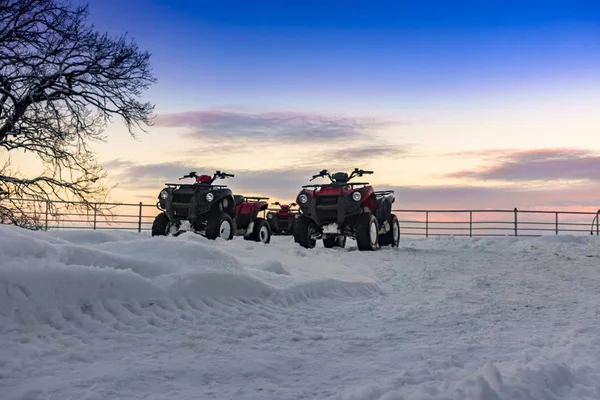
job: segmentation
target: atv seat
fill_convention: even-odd
[[[236,206],[244,202],[245,198],[245,196],[241,195],[234,195],[234,202]]]

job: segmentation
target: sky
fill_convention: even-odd
[[[368,179],[378,189],[396,189],[396,207],[406,209],[530,208],[598,210],[600,203],[600,4],[596,1],[306,1],[93,0],[89,18],[99,30],[118,35],[125,32],[152,55],[151,61],[159,83],[143,96],[156,104],[154,125],[134,141],[118,121],[107,128],[108,143],[96,146],[100,160],[117,186],[112,195],[113,200],[154,202],[165,182],[173,182],[190,171],[210,173],[218,169],[237,175],[226,181],[237,193],[270,196],[272,201],[293,201],[301,186],[322,169],[350,171],[355,167],[376,171]]]

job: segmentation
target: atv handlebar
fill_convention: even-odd
[[[372,174],[375,172],[366,170],[355,168],[352,172],[348,177],[346,181],[346,182],[350,181],[353,177],[357,176],[361,176],[365,174]],[[333,182],[335,181],[334,180],[330,173],[325,169],[314,175],[313,174],[312,179],[309,180],[311,181],[317,178],[326,176]]]
[[[325,170],[321,170],[319,173],[312,176],[311,181],[317,178],[327,176],[331,179],[331,175],[329,174],[328,170],[324,169]]]
[[[193,178],[197,177],[197,173],[195,172],[190,172],[189,174],[182,176],[184,177],[179,178],[179,180],[185,179],[188,178]]]
[[[230,174],[223,172],[217,170],[214,175],[215,179],[217,177],[219,177],[223,179],[227,177],[232,177],[236,176],[234,174]]]
[[[223,179],[229,177],[233,177],[236,175],[223,172],[217,170],[213,176],[211,183],[216,179],[219,178]],[[194,171],[178,179],[180,180],[188,178],[194,178],[198,177],[198,176],[197,172]]]
[[[283,206],[285,205],[283,205],[279,202],[275,202],[270,204],[274,205]],[[291,203],[287,205],[290,207],[290,208],[295,206],[298,204],[294,203]]]

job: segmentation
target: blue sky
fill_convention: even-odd
[[[590,80],[598,81],[597,71],[600,64],[600,4],[590,1],[540,2],[536,1],[456,2],[443,1],[417,2],[307,1],[287,2],[265,1],[126,1],[102,0],[91,4],[92,16],[99,27],[116,32],[127,30],[145,48],[152,49],[154,65],[161,81],[156,89],[161,95],[177,97],[176,103],[168,106],[174,108],[192,105],[241,104],[258,101],[268,105],[283,103],[299,107],[362,108],[367,101],[357,101],[356,97],[368,97],[371,104],[380,104],[386,110],[424,103],[444,108],[445,101],[465,101],[482,93],[494,93],[502,97],[519,90],[544,91],[549,82],[559,85],[585,85]],[[322,100],[314,104],[316,95]]]
[[[590,161],[579,149],[599,151],[600,107],[600,3],[591,1],[287,1],[261,1],[103,0],[90,3],[90,19],[98,28],[116,34],[126,31],[145,49],[149,50],[159,82],[146,96],[157,104],[159,124],[137,144],[138,152],[123,151],[130,144],[117,126],[111,128],[111,144],[100,148],[103,161],[113,168],[116,181],[128,172],[125,162],[132,168],[164,166],[176,157],[185,172],[193,162],[256,173],[273,168],[307,174],[300,163],[303,149],[321,153],[307,164],[323,162],[346,168],[343,157],[328,161],[325,146],[358,155],[358,149],[377,142],[381,158],[359,160],[381,172],[371,180],[409,190],[427,185],[427,197],[436,188],[443,190],[477,186],[489,190],[523,189],[523,180],[485,180],[491,175],[474,172],[496,166],[517,151],[548,155],[548,148],[578,163]],[[376,118],[386,127],[353,121],[353,136],[338,140],[325,138],[312,146],[304,141],[300,150],[288,132],[291,127],[313,127],[315,132],[332,132],[332,125],[340,124],[340,118]],[[201,161],[178,150],[199,147],[215,150]],[[560,189],[550,171],[546,182],[537,175],[528,185],[538,190],[543,185]],[[582,190],[592,194],[586,177],[574,178],[563,185],[585,184]],[[291,188],[285,193],[273,191],[272,195],[290,200],[295,194]],[[226,151],[218,135],[227,135],[232,144]],[[505,158],[488,158],[489,151],[505,151]],[[280,130],[292,113],[296,124]],[[381,151],[385,146],[399,150],[391,153]],[[251,190],[240,175],[241,188]],[[261,156],[262,168],[251,161]],[[585,201],[591,204],[600,200],[600,196]],[[162,176],[153,184],[160,186]],[[469,156],[455,156],[462,151]]]

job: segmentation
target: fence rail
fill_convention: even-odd
[[[402,236],[470,236],[532,236],[570,234],[584,234],[600,236],[600,210],[594,212],[549,210],[519,210],[515,208],[494,210],[437,210],[393,209],[400,222]],[[126,230],[141,232],[150,231],[153,220],[159,212],[155,204],[133,203],[85,203],[58,201],[44,201],[25,199],[0,198],[0,210],[18,210],[24,214],[34,215],[39,228],[44,230],[65,229]],[[88,206],[85,212],[79,211],[72,206]]]
[[[593,212],[549,210],[519,210],[515,208],[500,210],[414,210],[394,209],[393,211],[398,217],[403,235],[426,236],[515,236],[532,236],[568,234],[577,234],[600,235],[599,215],[600,210]]]

